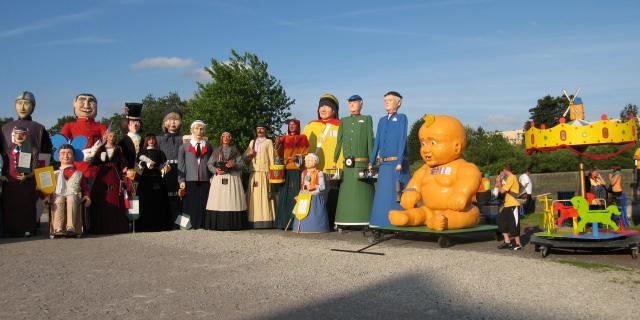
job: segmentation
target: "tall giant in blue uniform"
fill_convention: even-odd
[[[375,140],[371,156],[369,161],[371,166],[375,161],[376,157],[380,157],[380,164],[373,205],[370,221],[370,226],[375,227],[383,227],[391,225],[387,215],[390,210],[402,210],[399,201],[400,192],[404,189],[409,180],[409,167],[406,155],[407,153],[407,130],[408,124],[406,115],[396,113],[392,113],[384,116],[379,120],[376,133]],[[396,165],[402,165],[401,170],[396,170]]]

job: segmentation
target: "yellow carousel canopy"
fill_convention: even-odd
[[[637,126],[635,117],[626,122],[622,122],[618,120],[609,120],[606,115],[602,115],[601,120],[596,122],[591,123],[583,120],[576,120],[566,123],[565,118],[560,118],[560,124],[548,129],[543,126],[540,128],[536,128],[533,123],[529,129],[525,131],[525,148],[528,155],[537,152],[551,151],[562,148],[566,148],[578,153],[574,148],[575,147],[610,144],[629,144],[629,146],[615,154],[621,153],[635,144],[637,140]]]

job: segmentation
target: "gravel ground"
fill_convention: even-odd
[[[640,269],[634,268],[618,271],[599,272],[559,263],[549,259],[531,258],[524,253],[474,249],[474,245],[459,245],[450,249],[439,249],[434,243],[392,239],[370,250],[386,254],[382,256],[336,252],[329,248],[357,249],[369,243],[359,233],[316,235],[297,235],[274,230],[231,232],[214,232],[201,230],[48,240],[45,236],[23,239],[0,239],[0,319],[176,319],[180,318],[239,319],[560,319],[637,319],[640,302]],[[495,241],[482,242],[485,248],[495,248]]]

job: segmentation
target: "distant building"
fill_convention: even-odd
[[[504,137],[512,144],[522,144],[524,140],[524,132],[523,128],[518,130],[504,131],[498,131],[498,133],[502,135]]]

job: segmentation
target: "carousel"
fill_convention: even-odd
[[[611,158],[633,147],[637,142],[637,125],[635,116],[626,121],[610,119],[604,113],[598,121],[590,122],[584,119],[584,107],[578,91],[571,97],[564,90],[564,94],[569,100],[569,106],[557,125],[547,129],[544,124],[537,128],[534,122],[524,133],[526,154],[531,155],[538,152],[549,152],[565,148],[576,154],[579,160],[580,195],[568,200],[553,200],[550,194],[542,194],[535,197],[544,204],[544,231],[536,233],[531,237],[531,243],[535,245],[536,251],[541,253],[542,257],[546,257],[552,249],[585,250],[629,250],[633,259],[637,258],[640,245],[640,232],[633,230],[624,230],[629,225],[624,204],[620,207],[606,203],[607,199],[599,199],[585,189],[584,158],[599,160]],[[608,154],[591,154],[587,152],[588,147],[600,145],[619,145],[620,149]],[[571,218],[572,226],[568,228],[562,226],[562,221]],[[569,112],[569,122],[565,117]],[[556,222],[556,211],[559,215]]]

